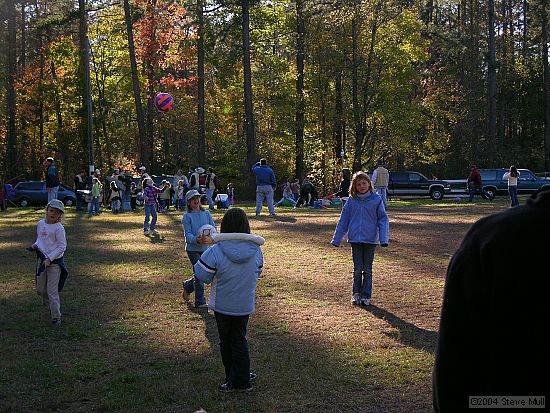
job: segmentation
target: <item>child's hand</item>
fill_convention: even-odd
[[[49,259],[45,259],[43,263],[44,267],[49,267],[51,264],[51,260]]]
[[[31,246],[25,248],[27,251],[32,252],[36,250],[36,249],[35,245],[31,245]]]
[[[201,234],[201,236],[199,236],[196,238],[196,242],[199,244],[203,244],[204,242],[204,238]]]

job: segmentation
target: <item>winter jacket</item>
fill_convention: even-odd
[[[389,244],[389,220],[381,197],[375,193],[371,193],[366,198],[362,199],[358,197],[350,197],[344,206],[331,243],[336,246],[340,245],[345,235],[347,234],[349,243]]]
[[[256,186],[262,186],[269,185],[276,188],[277,183],[275,175],[270,166],[257,164],[251,168],[256,177]]]
[[[194,266],[195,276],[205,283],[212,283],[208,305],[209,309],[226,315],[239,316],[250,315],[254,310],[256,285],[263,268],[263,257],[260,247],[265,241],[262,237],[250,234],[235,233],[237,234],[218,234],[224,236],[234,237],[237,239],[230,239],[226,238],[204,252],[199,260]]]
[[[185,251],[193,251],[204,252],[209,246],[205,244],[200,244],[196,242],[196,239],[199,234],[199,229],[204,225],[208,224],[215,227],[214,221],[209,211],[206,210],[197,211],[187,212],[183,215],[182,222],[185,238]]]

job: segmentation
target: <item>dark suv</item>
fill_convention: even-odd
[[[503,179],[504,174],[509,170],[505,168],[497,168],[493,169],[479,169],[484,189],[493,197],[498,194],[503,195],[508,195],[508,183],[506,179]],[[550,188],[550,180],[539,177],[531,171],[527,169],[517,169],[520,174],[517,188],[519,193],[528,194],[532,193],[541,188]]]
[[[437,180],[431,180],[420,173],[409,171],[405,171],[401,172],[389,172],[388,195],[393,196],[408,195],[425,196],[429,196],[434,200],[438,201],[444,198],[445,194],[450,194],[451,190],[450,184],[445,181]]]
[[[45,181],[23,181],[16,184],[14,188],[15,194],[13,200],[16,204],[25,207],[32,204],[39,205],[46,205],[48,201],[48,195]],[[75,204],[76,196],[73,190],[61,183],[58,188],[57,199],[61,201],[67,206]]]

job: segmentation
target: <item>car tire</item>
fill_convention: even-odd
[[[443,199],[444,195],[444,190],[441,188],[434,188],[430,190],[430,195],[431,199],[435,201],[439,201]]]
[[[76,200],[74,198],[70,197],[66,197],[63,202],[65,206],[71,206],[75,204]]]
[[[490,200],[491,200],[495,199],[496,195],[496,190],[497,189],[489,187],[491,188],[484,188],[484,189],[487,193],[489,196]]]
[[[25,207],[30,206],[30,199],[26,197],[21,197],[19,201],[19,205],[22,207]]]

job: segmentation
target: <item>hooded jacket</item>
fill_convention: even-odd
[[[331,243],[336,246],[339,246],[347,232],[349,243],[389,244],[389,220],[381,197],[377,193],[372,193],[364,199],[357,197],[350,197],[344,206]]]
[[[217,244],[205,251],[194,267],[195,276],[200,280],[208,284],[212,282],[208,306],[213,311],[232,316],[242,316],[251,314],[254,310],[256,284],[263,268],[263,257],[260,247],[265,241],[262,237],[250,234],[238,233],[225,233],[221,234],[214,234],[213,238]]]

